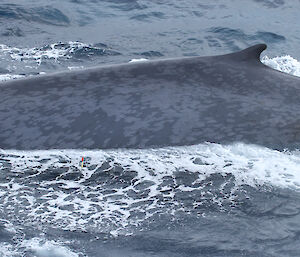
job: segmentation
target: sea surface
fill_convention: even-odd
[[[150,149],[123,149],[86,151],[82,149],[43,150],[37,151],[0,150],[0,256],[73,257],[138,257],[259,256],[263,257],[300,256],[300,151],[287,149],[279,151],[239,142],[229,145],[222,145],[208,142],[199,145]],[[300,1],[294,0],[77,0],[0,0],[0,81],[15,79],[66,70],[75,70],[98,65],[129,62],[133,60],[225,54],[242,49],[257,43],[266,43],[269,47],[261,56],[262,62],[278,70],[300,77],[300,22],[299,17]]]

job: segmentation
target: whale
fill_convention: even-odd
[[[260,55],[266,48],[266,44],[258,44],[238,52],[216,56],[188,57],[109,65],[73,71],[67,71],[18,79],[0,83],[0,149],[33,150],[62,149],[89,149],[142,148],[192,145],[208,142],[223,144],[242,142],[246,144],[255,144],[279,150],[300,148],[300,78],[272,69],[260,62]]]

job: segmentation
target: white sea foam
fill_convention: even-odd
[[[264,56],[261,60],[264,64],[272,68],[289,74],[300,77],[300,62],[292,57],[288,55],[285,56],[270,58],[268,56]]]
[[[73,252],[67,248],[63,246],[62,246],[58,243],[53,241],[49,241],[41,242],[42,240],[39,238],[33,238],[30,240],[25,240],[22,242],[22,246],[31,251],[34,252],[36,257],[76,257],[80,256],[78,254]]]
[[[21,75],[7,74],[0,74],[0,82],[2,81],[6,81],[14,79],[22,78],[26,76],[25,75]]]
[[[6,81],[10,80],[23,78],[27,76],[25,75],[9,74],[0,74],[0,82],[3,81],[3,82]],[[44,72],[40,72],[37,74],[42,75],[47,74]],[[28,75],[28,77],[35,76],[33,75]]]
[[[148,61],[148,59],[144,58],[141,58],[137,59],[131,59],[129,62],[129,63],[142,62]]]
[[[20,257],[20,253],[16,251],[12,245],[7,243],[0,243],[0,256],[3,257],[14,257],[19,255]]]
[[[60,58],[71,58],[71,54],[76,50],[81,49],[85,47],[89,47],[91,45],[80,42],[75,42],[71,41],[66,44],[56,43],[50,44],[49,46],[42,48],[23,48],[11,47],[0,43],[0,53],[10,56],[12,60],[28,62],[33,60],[40,65],[43,59],[53,59],[57,61]]]
[[[84,68],[84,66],[68,66],[68,69],[71,70],[79,70]]]
[[[26,252],[26,256],[45,257],[78,257],[80,253],[76,253],[72,251],[65,246],[62,246],[62,243],[57,242],[53,241],[48,241],[41,238],[33,238],[29,240],[24,239],[17,244],[4,243],[0,243],[0,257],[14,257],[25,256],[23,252]]]
[[[236,198],[235,191],[244,185],[253,187],[282,188],[289,188],[293,190],[300,190],[300,155],[298,151],[292,152],[281,152],[253,145],[238,144],[228,145],[221,145],[208,143],[194,146],[163,148],[159,149],[90,151],[75,150],[25,151],[1,151],[0,171],[11,173],[11,180],[0,183],[0,207],[6,210],[7,216],[13,219],[15,215],[15,207],[23,211],[17,219],[40,224],[46,223],[69,230],[80,229],[84,231],[94,229],[116,236],[120,233],[131,233],[125,228],[139,226],[142,222],[156,214],[167,212],[175,215],[177,211],[185,211],[190,212],[207,201],[217,205],[222,209],[226,204],[234,202]],[[221,176],[223,180],[217,194],[206,187],[210,176],[217,174]],[[185,202],[178,202],[178,194],[198,193],[191,205]],[[80,162],[83,155],[85,162],[82,169]],[[227,180],[228,174],[232,177]]]

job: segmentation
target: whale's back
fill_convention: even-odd
[[[194,57],[118,65],[47,75],[1,83],[0,122],[0,149],[55,149],[84,148],[90,149],[121,148],[132,148],[195,144],[207,141],[221,143],[228,143],[238,141],[263,145],[276,148],[292,147],[298,143],[300,138],[300,79],[268,68],[259,61],[260,53],[265,49],[265,45],[258,45],[240,52],[227,55],[211,57]]]

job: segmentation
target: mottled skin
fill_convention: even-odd
[[[241,142],[258,144],[277,149],[300,147],[300,79],[274,70],[262,64],[259,60],[260,53],[265,49],[266,45],[257,45],[240,52],[221,56],[205,57],[193,57],[100,67],[78,71],[61,73],[11,81],[0,84],[0,149],[77,149],[134,148],[198,144],[206,141],[221,143]]]

